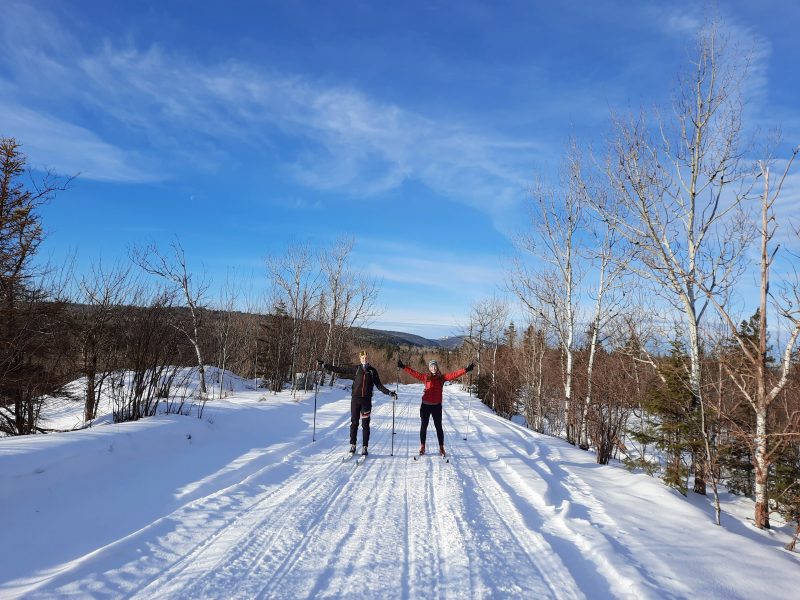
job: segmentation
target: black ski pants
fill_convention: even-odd
[[[431,417],[433,418],[438,440],[440,446],[444,446],[444,434],[442,424],[442,404],[433,405],[422,403],[420,409],[421,424],[420,437],[421,444],[425,444],[428,425]]]
[[[370,417],[372,405],[372,398],[351,398],[350,444],[356,444],[359,421],[361,419],[363,431],[363,446],[368,446],[370,434]]]

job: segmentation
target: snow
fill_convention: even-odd
[[[285,598],[791,598],[800,587],[800,556],[781,549],[788,539],[785,531],[759,531],[746,519],[748,501],[732,497],[721,528],[714,525],[710,499],[680,496],[653,478],[614,466],[597,466],[592,455],[498,417],[455,385],[445,388],[445,427],[451,463],[430,455],[412,461],[418,442],[420,384],[399,386],[392,456],[392,401],[376,391],[369,456],[363,465],[341,461],[348,443],[349,391],[340,387],[319,390],[316,441],[312,441],[314,395],[257,392],[249,382],[231,378],[231,396],[208,402],[203,417],[164,415],[128,424],[106,423],[81,431],[0,440],[0,510],[4,523],[0,540],[0,597]],[[74,424],[82,408],[77,404],[55,407],[51,423]],[[431,424],[427,443],[435,447],[435,432]]]

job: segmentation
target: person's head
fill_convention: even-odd
[[[361,364],[364,365],[368,363],[368,356],[366,351],[362,350],[359,354]]]
[[[439,370],[438,362],[434,359],[431,359],[428,364],[430,372],[433,374],[437,373]]]

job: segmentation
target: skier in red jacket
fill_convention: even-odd
[[[397,366],[424,383],[425,389],[423,393],[420,409],[421,424],[420,437],[421,444],[419,454],[424,455],[427,430],[430,418],[433,418],[439,444],[439,454],[445,457],[444,434],[442,426],[442,392],[445,381],[457,379],[474,368],[474,363],[470,363],[467,367],[443,375],[439,370],[438,362],[432,359],[428,363],[430,374],[422,374],[405,365],[402,360],[398,360]]]

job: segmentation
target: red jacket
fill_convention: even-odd
[[[423,404],[440,405],[442,402],[442,393],[444,382],[452,380],[462,376],[466,373],[466,369],[462,368],[447,374],[443,374],[439,372],[435,374],[422,374],[414,370],[407,365],[403,370],[419,380],[424,382],[425,390],[422,397]]]

